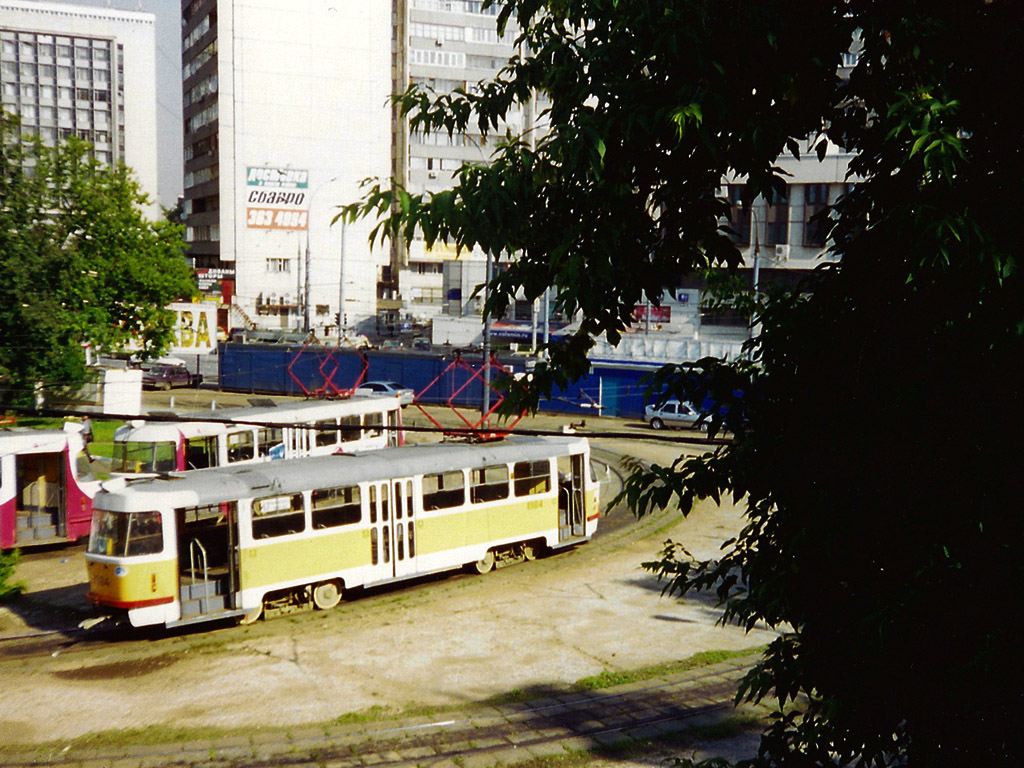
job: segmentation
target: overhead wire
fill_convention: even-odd
[[[709,435],[701,437],[682,434],[644,433],[599,429],[591,429],[570,423],[567,429],[543,429],[493,426],[489,427],[452,427],[374,424],[371,428],[386,431],[401,431],[411,433],[438,434],[469,438],[492,438],[496,435],[507,436],[565,436],[574,435],[590,438],[665,442],[691,445],[718,446],[731,444],[731,439]],[[80,418],[87,415],[92,419],[132,422],[141,421],[152,423],[206,423],[276,428],[291,426],[326,431],[350,432],[367,429],[366,425],[283,424],[279,422],[224,417],[151,413],[145,415],[100,413],[76,409],[8,407],[7,412],[37,417]]]

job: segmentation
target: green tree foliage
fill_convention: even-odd
[[[172,300],[193,296],[195,287],[191,270],[185,259],[182,227],[163,221],[148,221],[140,209],[147,201],[127,167],[101,165],[90,156],[88,145],[75,139],[50,149],[37,141],[23,140],[16,118],[2,114],[0,124],[0,275],[0,379],[7,388],[7,400],[28,401],[36,384],[58,387],[80,384],[86,372],[82,345],[89,342],[96,351],[117,351],[133,344],[143,355],[160,352],[172,338],[173,314],[163,309]]]
[[[376,183],[343,216],[376,215],[378,237],[421,230],[429,244],[438,238],[519,257],[492,282],[489,309],[500,312],[518,291],[532,299],[553,284],[560,308],[581,318],[580,332],[554,354],[519,401],[529,403],[583,369],[592,334],[616,340],[644,295],[654,302],[683,275],[736,267],[738,256],[719,220],[728,210],[717,194],[723,174],[747,177],[747,196],[768,195],[784,180],[774,163],[812,135],[857,153],[852,170],[863,180],[831,213],[830,233],[839,265],[820,268],[805,284],[762,302],[748,358],[730,365],[712,359],[665,368],[654,387],[706,403],[736,438],[718,452],[631,477],[624,493],[639,513],[671,502],[687,513],[694,498],[733,495],[746,505],[747,525],[714,562],[694,562],[673,542],[651,566],[676,594],[716,589],[730,622],[775,627],[781,634],[743,684],[740,696],[777,699],[780,711],[761,742],[762,765],[1016,765],[1023,756],[1024,672],[1011,610],[1024,598],[1024,575],[1015,544],[1021,539],[1024,480],[1014,442],[1024,422],[1024,294],[1016,222],[1024,206],[1024,157],[1016,99],[1024,74],[1014,55],[1024,30],[1024,8],[1011,0],[786,0],[506,0],[499,21],[518,20],[524,52],[495,80],[470,91],[439,95],[413,88],[397,98],[416,129],[455,132],[495,131],[512,106],[541,91],[550,130],[541,137],[508,136],[489,164],[464,167],[453,190],[420,196]],[[838,73],[852,40],[859,59],[846,78]]]
[[[20,558],[20,553],[17,549],[5,552],[0,552],[0,602],[7,601],[15,597],[23,592],[25,588],[24,582],[13,582],[11,581]]]

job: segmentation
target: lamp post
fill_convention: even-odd
[[[310,197],[309,210],[309,220],[307,226],[307,237],[304,268],[303,315],[303,330],[307,335],[311,329],[311,323],[310,296],[311,288],[310,257],[310,232],[313,222],[314,202],[319,192],[332,183],[338,181],[337,176],[319,184]]]
[[[754,309],[755,315],[758,310],[759,282],[759,276],[760,262],[759,225],[754,205],[752,202],[750,208],[752,222],[754,231],[753,258],[752,268],[753,272],[752,278],[753,284]],[[752,338],[757,335],[756,331],[757,323],[751,323],[749,337]]]

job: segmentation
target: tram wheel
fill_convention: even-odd
[[[337,606],[341,599],[341,591],[336,582],[331,581],[318,584],[314,588],[312,598],[316,608],[322,610],[327,610]]]
[[[254,623],[259,620],[263,613],[263,606],[261,602],[259,606],[244,614],[240,620],[240,624],[245,625],[249,625]]]
[[[525,561],[534,561],[537,557],[537,549],[535,545],[528,543],[523,545],[522,549],[522,553]]]
[[[473,569],[479,574],[485,574],[491,571],[494,567],[495,559],[493,551],[488,551],[484,557],[473,564]]]

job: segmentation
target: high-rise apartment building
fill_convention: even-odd
[[[95,157],[105,163],[125,162],[134,171],[143,190],[154,200],[146,213],[152,217],[161,215],[155,200],[157,186],[156,100],[155,95],[155,20],[152,14],[22,0],[0,0],[0,94],[3,110],[20,116],[24,134],[39,135],[45,144],[52,146],[73,134],[93,144]]]
[[[319,0],[182,0],[185,214],[191,255],[201,276],[219,280],[234,313],[230,325],[335,332],[340,318],[347,330],[361,330],[375,318],[377,276],[389,258],[386,249],[371,250],[368,243],[369,222],[330,226],[337,205],[357,199],[362,178],[390,176],[391,140],[391,6],[383,2],[326,2]]]
[[[185,209],[191,253],[203,284],[222,282],[225,300],[237,308],[230,324],[335,333],[340,305],[344,327],[353,331],[376,331],[378,317],[436,313],[442,310],[442,265],[455,254],[441,246],[428,253],[421,242],[378,245],[373,251],[368,245],[369,222],[329,226],[336,205],[359,198],[359,182],[367,177],[395,178],[415,192],[445,188],[463,161],[486,161],[491,151],[486,137],[409,136],[404,119],[399,119],[388,97],[413,82],[425,83],[442,93],[493,76],[512,54],[512,32],[500,39],[495,31],[496,9],[484,9],[480,0],[398,0],[358,3],[270,0],[182,0],[182,44],[185,163]]]

